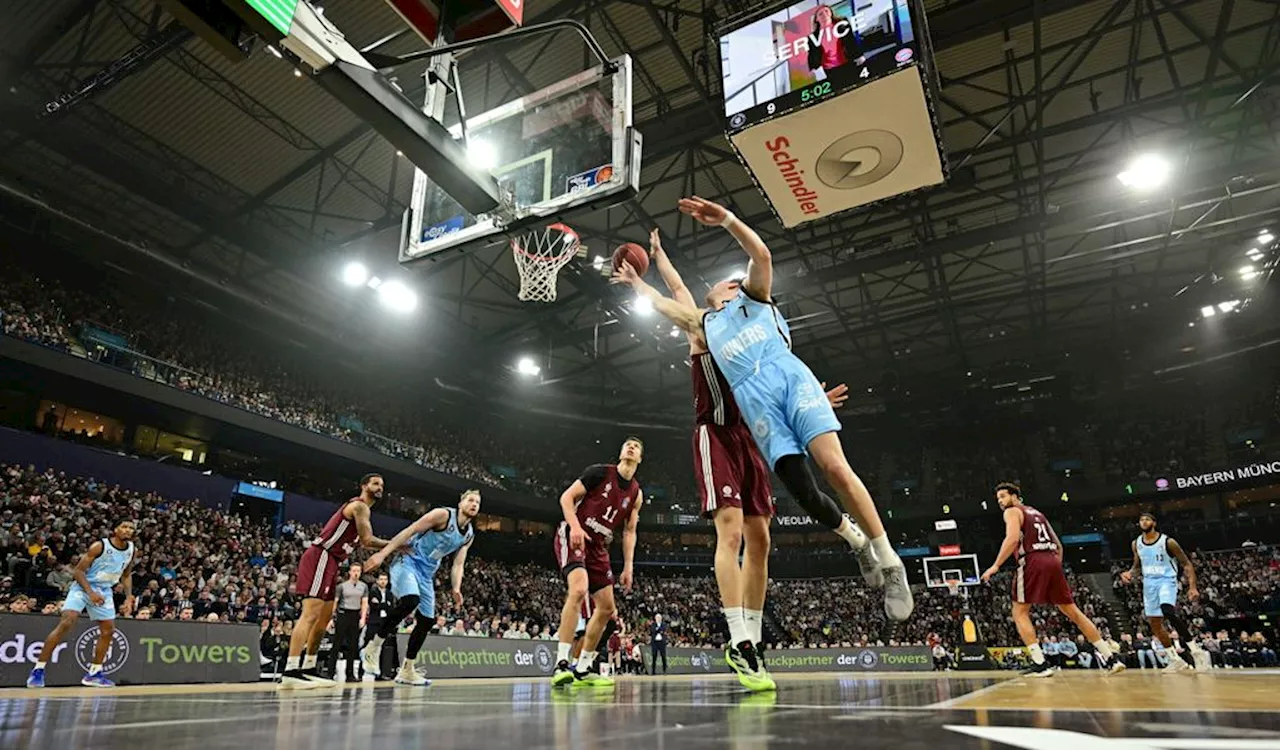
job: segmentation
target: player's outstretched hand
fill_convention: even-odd
[[[651,259],[655,259],[665,254],[665,250],[662,246],[660,238],[660,229],[654,228],[651,232],[649,237],[650,251],[650,255]]]
[[[829,390],[826,390],[826,382],[820,383],[829,402],[833,409],[839,409],[848,399],[848,388],[846,384],[840,384]]]
[[[692,217],[701,223],[708,226],[720,226],[728,216],[728,210],[722,206],[693,195],[689,198],[683,198],[678,201],[678,207],[681,212]]]
[[[380,566],[385,560],[386,556],[381,552],[377,552],[370,556],[365,562],[362,570],[367,573],[372,571]]]
[[[983,582],[989,582],[990,580],[998,571],[997,567],[992,566],[985,571],[982,575],[981,578]]]
[[[1130,570],[1126,570],[1120,573],[1120,577],[1121,581],[1125,584],[1131,583],[1133,579],[1133,575]]]
[[[640,281],[640,276],[634,267],[628,262],[624,261],[613,273],[610,279],[610,284],[624,284],[629,286],[633,286]]]
[[[463,605],[464,601],[463,593],[459,590],[455,589],[451,591],[455,606],[460,609]]]

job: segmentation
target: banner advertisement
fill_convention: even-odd
[[[555,667],[556,645],[555,641],[532,641],[443,636],[429,636],[416,662],[430,678],[484,677],[523,677],[536,678],[550,675]],[[932,669],[932,659],[926,647],[867,647],[844,649],[776,649],[765,652],[769,670],[776,672],[814,672],[823,671],[848,672],[925,671]],[[667,648],[668,674],[694,674],[727,672],[722,649]],[[642,647],[645,668],[648,672],[651,652],[647,647]],[[401,654],[407,645],[407,634],[399,634]]]
[[[956,651],[957,668],[961,670],[987,670],[996,668],[986,647],[979,644],[963,644]]]
[[[256,682],[259,678],[259,628],[255,625],[246,625],[148,620],[118,619],[111,645],[103,665],[103,672],[118,684],[162,684]],[[59,617],[46,615],[7,614],[0,618],[0,687],[23,686],[40,652],[44,639],[57,624]],[[99,633],[97,624],[82,618],[54,652],[47,666],[46,683],[49,687],[78,685],[91,662]]]

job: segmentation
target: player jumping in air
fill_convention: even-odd
[[[597,464],[590,467],[559,497],[564,518],[554,538],[554,549],[558,566],[567,579],[568,590],[561,614],[557,663],[552,679],[554,686],[575,683],[590,686],[613,686],[613,680],[593,671],[597,647],[616,610],[613,592],[614,579],[608,550],[618,526],[623,526],[623,570],[617,581],[627,591],[631,589],[637,524],[643,496],[635,475],[643,456],[643,442],[631,436],[624,442],[616,465]],[[569,661],[574,639],[575,625],[588,600],[591,610],[577,663],[572,666]]]
[[[744,420],[764,458],[804,510],[818,522],[844,537],[857,551],[862,574],[869,585],[885,587],[885,611],[891,620],[905,621],[915,607],[904,567],[889,541],[871,495],[847,461],[837,434],[841,426],[816,377],[792,351],[789,327],[772,300],[772,254],[759,236],[724,207],[697,197],[680,200],[679,209],[704,225],[724,227],[750,257],[745,281],[723,281],[713,286],[706,298],[711,310],[668,299],[644,282],[629,264],[623,263],[612,282],[626,284],[650,299],[662,314],[688,333],[702,336],[712,357],[730,386]],[[810,455],[861,527],[851,524],[833,500],[821,491],[805,460]]]
[[[1012,619],[1031,656],[1033,664],[1024,674],[1030,677],[1049,677],[1055,673],[1054,668],[1047,663],[1030,616],[1031,606],[1035,604],[1053,604],[1076,625],[1097,651],[1102,667],[1113,673],[1125,670],[1125,666],[1113,653],[1097,628],[1076,605],[1062,566],[1063,550],[1058,537],[1043,514],[1022,501],[1020,487],[1011,483],[1002,483],[996,487],[996,498],[1002,510],[1006,528],[1004,539],[995,562],[982,574],[982,580],[988,583],[1006,560],[1013,556],[1018,560],[1012,586]]]
[[[704,516],[713,520],[717,536],[714,569],[729,634],[725,659],[746,689],[757,691],[776,689],[764,663],[762,644],[762,619],[768,576],[768,558],[771,544],[769,527],[774,511],[769,471],[753,442],[729,386],[707,348],[701,329],[686,333],[689,345],[696,422],[693,438],[694,470]],[[675,302],[696,308],[695,300],[663,249],[657,228],[650,235],[650,256]],[[847,398],[847,388],[842,385],[825,394],[835,408]],[[866,546],[865,536],[858,534],[860,544]]]
[[[112,590],[117,583],[122,583],[124,599],[121,609],[124,616],[130,616],[134,605],[131,574],[136,550],[132,541],[136,528],[134,521],[126,520],[117,525],[110,537],[94,542],[71,569],[74,580],[61,607],[60,621],[44,642],[40,655],[26,683],[29,688],[45,687],[45,670],[57,647],[74,627],[81,612],[87,609],[90,619],[98,624],[99,633],[92,664],[80,683],[85,687],[112,688],[115,684],[103,674],[103,665],[111,645],[116,614]]]
[[[335,586],[340,566],[358,546],[379,550],[388,542],[373,535],[370,521],[372,505],[383,495],[384,480],[379,474],[367,474],[360,480],[360,495],[348,501],[327,521],[320,534],[304,552],[298,566],[296,590],[303,597],[302,609],[291,636],[288,658],[280,685],[282,689],[308,689],[335,685],[334,681],[320,676],[317,667],[317,656],[321,640],[333,615]]]
[[[391,555],[403,547],[404,551],[392,564],[390,570],[391,590],[397,601],[390,615],[385,619],[379,632],[370,637],[361,653],[366,672],[378,673],[380,656],[384,640],[393,637],[400,622],[416,609],[414,628],[409,638],[404,662],[395,679],[396,683],[423,686],[431,684],[415,670],[415,661],[427,635],[434,625],[435,611],[435,591],[434,578],[442,559],[455,552],[450,574],[451,592],[455,605],[461,609],[463,602],[461,587],[467,553],[474,539],[473,521],[479,512],[481,501],[480,490],[470,489],[462,493],[457,508],[435,508],[400,532],[366,561],[366,571],[378,567]]]
[[[1178,589],[1178,569],[1174,562],[1175,558],[1187,575],[1187,598],[1193,602],[1199,598],[1196,575],[1193,565],[1178,543],[1158,530],[1154,514],[1147,512],[1140,515],[1139,525],[1143,533],[1133,542],[1134,560],[1131,569],[1120,573],[1123,583],[1130,583],[1137,572],[1141,571],[1143,587],[1144,614],[1148,619],[1153,634],[1165,647],[1169,662],[1163,671],[1175,674],[1192,668],[1176,650],[1172,639],[1165,626],[1166,619],[1180,635],[1183,643],[1191,643],[1193,634],[1176,608]]]

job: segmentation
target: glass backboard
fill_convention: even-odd
[[[931,588],[946,588],[948,579],[958,581],[961,586],[974,586],[980,583],[980,572],[976,554],[962,554],[949,556],[927,557],[922,559],[925,575],[926,585]]]
[[[573,215],[636,196],[640,173],[640,141],[632,126],[631,59],[625,55],[613,60],[615,71],[599,66],[467,120],[466,149],[471,162],[489,169],[511,201],[512,220],[504,224],[496,215],[472,215],[420,170],[416,172],[410,212],[400,254],[401,263],[409,263],[450,250],[460,250],[492,244],[521,229],[556,221],[570,222]],[[450,131],[455,139],[463,140],[462,128],[456,124]]]

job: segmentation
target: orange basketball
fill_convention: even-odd
[[[612,265],[615,270],[621,267],[624,261],[630,263],[641,277],[645,274],[649,265],[649,259],[647,251],[641,246],[635,243],[625,243],[615,250],[612,257]]]

